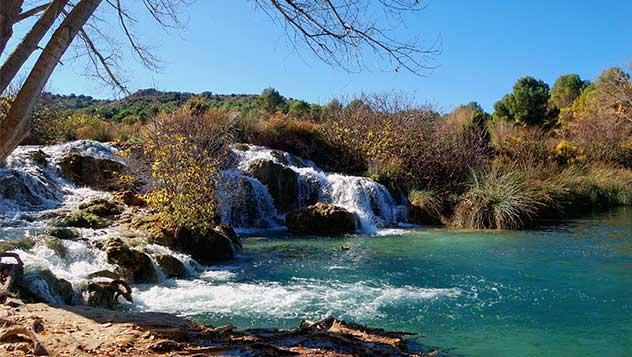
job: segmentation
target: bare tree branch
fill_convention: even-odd
[[[50,2],[39,6],[37,6],[31,9],[21,13],[18,17],[16,22],[19,22],[36,15],[46,10],[52,2]]]

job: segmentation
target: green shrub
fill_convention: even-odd
[[[217,195],[221,169],[230,159],[229,145],[233,142],[232,135],[233,129],[232,116],[228,112],[210,110],[202,113],[193,112],[188,108],[182,108],[170,114],[162,114],[152,120],[146,133],[142,154],[139,162],[148,164],[147,170],[152,174],[152,190],[147,195],[147,201],[158,214],[162,223],[171,228],[185,227],[193,231],[203,233],[215,227],[218,222]]]

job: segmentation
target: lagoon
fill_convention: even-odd
[[[315,320],[330,315],[375,327],[419,333],[412,341],[448,350],[455,355],[474,356],[623,356],[632,354],[632,210],[622,209],[526,231],[471,232],[424,228],[382,231],[378,236],[346,236],[323,238],[299,238],[279,234],[245,239],[245,254],[234,263],[209,269],[194,279],[173,281],[164,285],[136,289],[141,309],[179,312],[200,321],[216,325],[231,323],[240,328],[279,326],[295,328],[301,319]]]

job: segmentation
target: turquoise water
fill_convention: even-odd
[[[632,210],[619,210],[606,214],[524,232],[464,232],[435,229],[419,229],[386,236],[321,238],[273,237],[245,239],[246,254],[238,263],[215,269],[215,282],[204,288],[212,294],[207,312],[195,314],[197,319],[213,324],[232,323],[241,328],[263,326],[295,327],[302,318],[317,319],[328,314],[372,326],[419,333],[418,342],[447,349],[455,354],[469,356],[632,356]],[[191,292],[181,300],[182,305],[199,297]]]

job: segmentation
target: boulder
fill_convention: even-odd
[[[290,232],[298,234],[314,234],[318,235],[337,234],[352,233],[356,231],[358,222],[356,215],[341,207],[330,204],[317,203],[317,204],[292,211],[286,214],[286,224]]]
[[[86,203],[82,204],[78,207],[81,211],[101,217],[112,217],[120,214],[123,212],[123,208],[111,201],[104,199],[96,199]]]
[[[118,297],[121,296],[130,303],[132,302],[132,291],[129,285],[125,281],[119,280],[114,280],[110,282],[90,282],[88,286],[88,299],[87,301],[88,305],[109,309],[114,308],[119,302]]]
[[[64,227],[87,228],[97,229],[106,227],[109,225],[107,221],[101,218],[96,215],[82,211],[75,211],[56,221],[53,223],[58,227]]]
[[[25,206],[29,207],[45,205],[48,200],[54,200],[58,198],[55,192],[46,182],[39,180],[36,176],[17,170],[0,168],[0,200],[13,200],[21,206]]]
[[[165,275],[170,278],[173,277],[182,277],[186,275],[186,270],[182,262],[176,258],[170,255],[162,254],[155,257],[159,267]]]
[[[124,204],[128,206],[137,207],[142,207],[146,205],[146,201],[142,198],[137,195],[131,191],[128,190],[124,191],[115,193],[115,200]]]
[[[110,201],[103,199],[97,199],[90,202],[79,205],[79,209],[56,221],[55,225],[59,227],[66,227],[89,228],[95,229],[107,227],[112,223],[111,220],[116,216],[122,213],[123,209],[118,205]]]
[[[154,283],[158,282],[158,276],[150,257],[146,254],[130,248],[120,239],[114,238],[109,241],[107,245],[106,252],[107,262],[119,266],[127,281],[134,283]]]
[[[245,173],[253,177],[266,186],[275,203],[276,208],[280,212],[286,212],[298,208],[298,174],[292,170],[282,165],[275,163],[270,160],[260,159],[251,163]]]
[[[71,152],[63,157],[59,165],[64,176],[69,180],[77,185],[90,187],[99,190],[114,191],[121,187],[122,183],[120,177],[124,171],[125,167],[122,163],[112,160],[81,155],[77,152]]]
[[[175,232],[171,245],[175,249],[179,251],[190,255],[196,260],[202,264],[209,265],[234,258],[235,254],[242,248],[236,235],[231,237],[227,235],[226,228],[220,228],[212,230],[204,234],[198,232],[194,232],[189,229],[184,227],[179,227]]]
[[[30,271],[25,271],[23,275],[17,282],[17,286],[21,296],[36,301],[56,304],[72,304],[74,295],[72,284],[64,279],[57,278],[49,269],[43,268],[37,268]]]
[[[47,230],[47,235],[53,237],[64,240],[70,240],[75,239],[79,237],[79,234],[77,230],[69,228],[58,227],[54,227]]]

